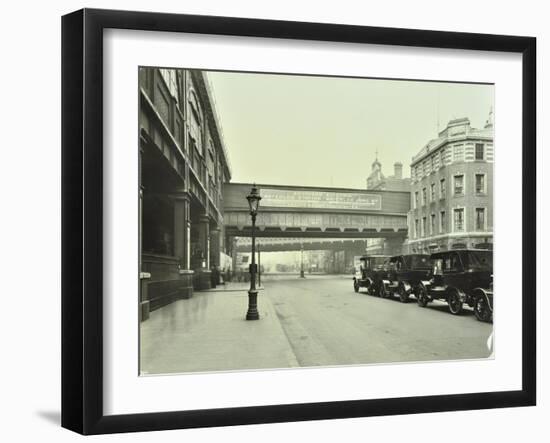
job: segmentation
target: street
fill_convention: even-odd
[[[269,288],[266,292],[273,304],[300,366],[307,366],[437,360],[487,357],[491,354],[487,347],[487,340],[492,331],[492,325],[476,321],[470,309],[460,316],[451,316],[445,303],[435,302],[424,308],[419,308],[413,298],[406,305],[395,299],[383,299],[369,295],[364,292],[357,293],[353,291],[351,277],[306,277],[306,279],[276,280],[268,283]]]
[[[469,307],[459,316],[450,315],[446,303],[434,302],[421,309],[412,298],[410,303],[404,304],[396,300],[384,299],[353,291],[351,276],[312,276],[306,274],[305,280],[295,276],[262,276],[262,282],[265,286],[258,294],[260,321],[244,321],[248,301],[245,284],[233,283],[214,291],[198,292],[189,300],[180,300],[152,312],[150,318],[141,324],[141,373],[145,374],[295,367],[346,365],[437,360],[484,358],[491,354],[487,344],[493,325],[477,321]]]

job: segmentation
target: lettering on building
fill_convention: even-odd
[[[345,209],[354,210],[377,211],[381,210],[381,196],[376,194],[366,194],[337,192],[288,190],[261,188],[260,193],[262,198],[261,205],[267,207],[305,208],[324,209]]]

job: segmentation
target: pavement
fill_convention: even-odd
[[[208,291],[196,292],[191,299],[180,300],[152,312],[149,319],[141,323],[140,371],[142,375],[189,372],[222,371],[249,369],[286,368],[299,366],[292,349],[269,298],[258,297],[258,308],[260,320],[246,322],[245,317],[248,305],[248,293],[249,283],[229,283]]]
[[[196,292],[191,299],[178,301],[152,312],[149,319],[141,323],[141,374],[152,374],[318,366],[487,358],[491,356],[492,350],[488,345],[493,330],[492,325],[477,321],[469,308],[460,316],[451,316],[445,303],[435,301],[422,309],[413,301],[404,305],[397,300],[384,299],[353,291],[350,276],[306,276],[305,280],[294,276],[261,277],[263,285],[258,296],[259,321],[245,321],[249,283],[228,283],[213,290]]]
[[[214,288],[203,291],[200,293],[219,292],[247,292],[250,287],[250,282],[227,282],[224,284],[218,285]],[[259,291],[264,290],[264,286],[260,285],[255,288]]]

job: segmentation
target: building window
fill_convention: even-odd
[[[485,208],[476,208],[475,225],[476,230],[480,231],[481,230],[485,230]]]
[[[475,146],[475,160],[484,160],[484,145],[481,143],[476,143]]]
[[[435,214],[431,214],[430,225],[430,234],[433,235],[436,233],[436,227],[435,225],[436,221]]]
[[[486,193],[485,184],[485,174],[476,174],[475,177],[475,190],[476,194],[484,194]]]
[[[204,155],[203,149],[202,130],[202,115],[199,103],[195,94],[192,90],[189,95],[190,117],[189,126],[190,128],[189,133],[193,143],[198,152],[202,155]]]
[[[423,188],[422,191],[422,204],[425,205],[426,205],[427,199],[427,195],[426,188]]]
[[[176,71],[172,69],[159,69],[160,73],[168,88],[172,96],[178,101],[178,91],[176,75]]]
[[[457,232],[463,232],[464,230],[464,208],[460,208],[458,209],[454,209],[454,231]]]
[[[433,183],[431,184],[430,193],[430,198],[432,202],[435,201],[435,183]]]
[[[415,221],[415,225],[414,234],[417,239],[419,236],[419,221],[417,218]]]
[[[445,179],[441,179],[440,182],[440,198],[442,199],[446,198],[446,184]]]
[[[464,175],[457,175],[455,176],[454,177],[454,194],[457,195],[463,195],[464,193]]]
[[[442,233],[446,232],[446,213],[445,211],[441,211],[440,214],[440,233]]]
[[[421,228],[422,230],[421,234],[423,238],[427,233],[426,226],[426,217],[423,217],[422,220],[422,224]]]
[[[418,206],[418,193],[419,195],[418,191],[415,191],[414,195],[413,206],[415,210]]]

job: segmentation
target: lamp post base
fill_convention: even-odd
[[[300,273],[300,278],[305,278],[305,275],[303,270],[301,270]]]
[[[249,303],[248,310],[246,316],[246,320],[259,320],[259,314],[257,308],[257,291],[255,290],[249,290],[248,293],[249,299]]]

